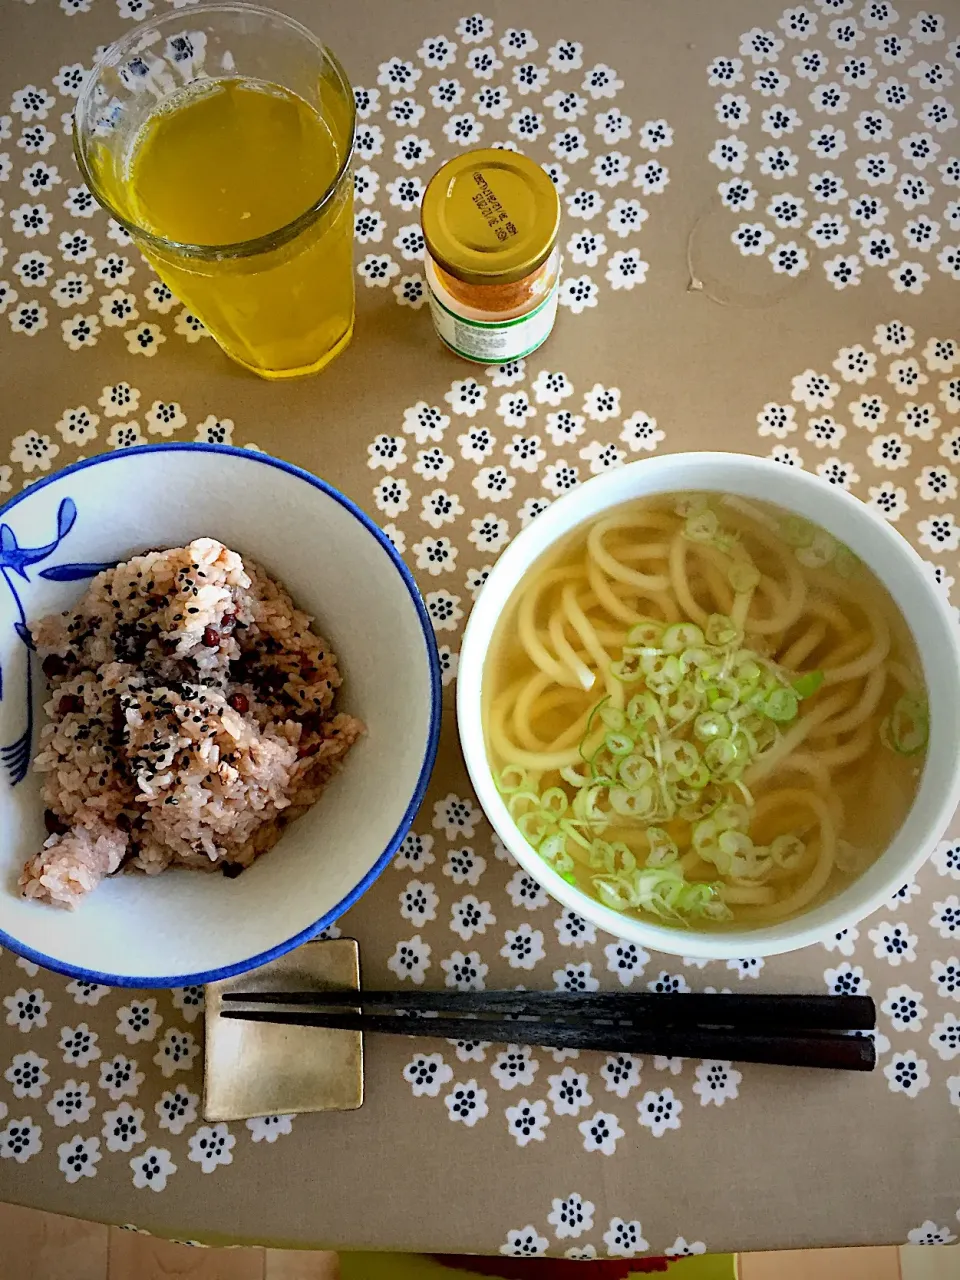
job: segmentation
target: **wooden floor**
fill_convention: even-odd
[[[133,1233],[0,1204],[0,1280],[175,1280],[180,1277],[192,1280],[339,1280],[337,1254],[255,1249],[203,1250],[169,1243]],[[906,1248],[846,1249],[740,1255],[740,1280],[960,1280],[960,1248]]]

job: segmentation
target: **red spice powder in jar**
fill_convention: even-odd
[[[539,347],[551,331],[556,314],[560,274],[560,253],[557,245],[560,205],[553,183],[541,167],[523,154],[499,149],[483,149],[463,154],[446,163],[433,177],[424,195],[421,218],[426,246],[426,276],[430,306],[438,336],[453,350],[471,361],[495,364],[523,357]]]

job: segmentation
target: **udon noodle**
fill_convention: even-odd
[[[886,590],[866,567],[825,531],[765,504],[729,497],[682,494],[633,502],[583,526],[533,566],[513,595],[491,647],[484,676],[484,728],[499,790],[520,833],[559,874],[616,910],[698,928],[770,923],[799,914],[840,890],[879,856],[903,821],[915,793],[927,740],[927,706],[919,661],[907,627]]]

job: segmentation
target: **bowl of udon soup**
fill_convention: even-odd
[[[856,498],[813,477],[764,459],[720,453],[690,453],[637,462],[592,480],[548,508],[506,550],[483,587],[466,630],[459,668],[458,715],[465,760],[481,803],[506,848],[556,899],[616,936],[668,953],[710,958],[776,954],[819,941],[872,912],[909,881],[940,838],[960,798],[960,654],[952,612],[915,550]]]

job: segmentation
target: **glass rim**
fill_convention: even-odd
[[[159,250],[166,250],[201,260],[247,257],[272,250],[294,239],[303,230],[315,222],[347,179],[355,148],[357,119],[355,98],[351,84],[338,58],[309,28],[287,14],[264,6],[229,0],[195,5],[184,11],[178,10],[140,24],[110,44],[96,60],[79,96],[73,117],[73,146],[75,159],[83,181],[107,213],[132,236]],[[275,229],[248,240],[214,245],[200,245],[168,238],[151,231],[123,215],[105,195],[87,163],[85,143],[81,133],[81,112],[89,108],[100,74],[106,67],[116,67],[144,34],[172,26],[183,27],[196,15],[216,13],[252,13],[276,19],[308,40],[331,65],[349,104],[349,143],[336,173],[318,199],[297,217]]]

